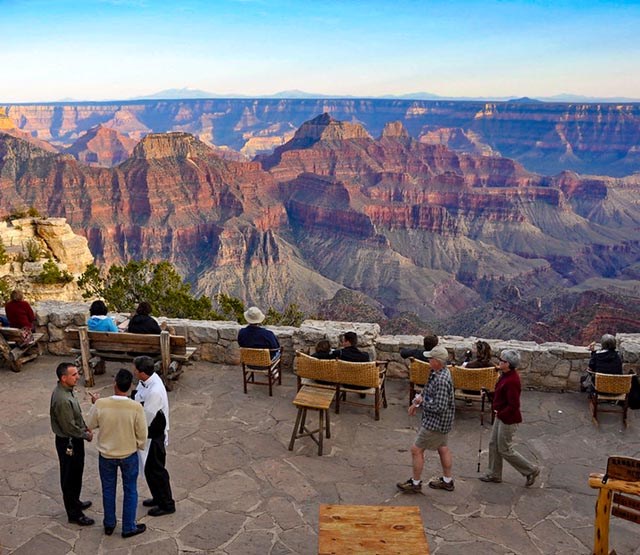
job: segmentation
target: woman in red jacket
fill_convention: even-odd
[[[22,291],[18,290],[12,290],[10,297],[10,301],[6,303],[5,310],[7,318],[11,327],[20,328],[27,328],[34,331],[35,315],[31,307],[28,302],[24,300]]]
[[[489,447],[489,466],[488,473],[479,479],[485,482],[494,482],[498,483],[502,481],[503,458],[526,478],[526,487],[532,486],[540,472],[539,468],[513,449],[513,436],[522,418],[520,411],[520,404],[521,384],[519,375],[516,369],[520,363],[520,355],[514,350],[508,349],[502,351],[499,359],[501,375],[496,385],[492,406],[495,416]]]

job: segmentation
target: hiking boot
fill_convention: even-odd
[[[444,481],[443,477],[433,478],[435,479],[430,480],[428,484],[430,488],[437,489],[442,489],[448,491],[454,491],[455,488],[453,479],[448,483]]]
[[[536,479],[540,473],[540,469],[536,468],[532,473],[526,476],[526,480],[525,487],[530,487],[535,484]]]
[[[412,479],[410,477],[406,482],[398,483],[396,484],[398,489],[405,493],[422,493],[422,484],[421,480],[417,485],[414,484]]]
[[[494,476],[492,475],[487,474],[482,476],[479,479],[484,482],[501,483],[503,479]]]

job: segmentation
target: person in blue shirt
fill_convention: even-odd
[[[257,307],[253,306],[248,309],[244,312],[245,319],[249,325],[240,330],[238,336],[238,343],[241,348],[266,348],[271,350],[271,359],[274,360],[280,356],[280,345],[275,335],[269,330],[259,325],[264,321],[265,317],[264,313]]]
[[[87,324],[89,331],[114,332],[119,332],[119,330],[111,317],[107,316],[108,310],[106,304],[101,300],[95,300],[90,307],[90,317]]]

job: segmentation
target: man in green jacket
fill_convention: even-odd
[[[84,441],[91,441],[93,437],[92,431],[88,429],[83,418],[79,402],[74,393],[74,389],[79,377],[78,368],[72,363],[64,362],[59,364],[56,370],[58,382],[51,396],[50,407],[50,418],[52,431],[55,435],[55,444],[60,466],[60,481],[65,508],[70,523],[75,523],[81,526],[87,526],[95,524],[93,519],[84,515],[83,511],[91,506],[91,501],[80,501],[85,454],[84,449]]]

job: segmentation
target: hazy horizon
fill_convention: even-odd
[[[640,99],[640,6],[637,2],[524,0],[476,2],[464,0],[422,2],[413,0],[328,1],[321,3],[289,0],[188,0],[178,3],[149,0],[19,0],[1,0],[0,41],[3,52],[3,78],[0,82],[0,103],[32,102],[124,100],[153,94],[162,90],[186,88],[211,92],[217,96],[269,96],[281,91],[301,90],[320,95],[359,97],[399,96],[421,91],[447,98],[487,98],[552,97],[563,94],[588,97]]]

